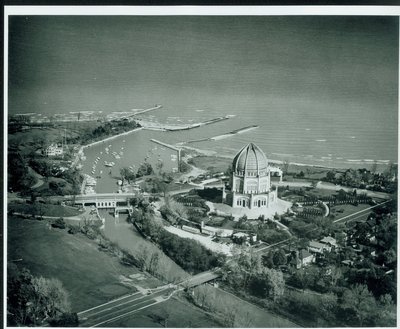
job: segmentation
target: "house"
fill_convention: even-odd
[[[200,232],[200,230],[196,228],[184,225],[182,225],[182,230],[192,233],[196,233],[199,234]]]
[[[299,269],[305,266],[307,266],[315,261],[315,256],[307,251],[306,249],[303,249],[298,252],[296,268]]]
[[[214,228],[216,227],[206,226],[205,227],[204,222],[202,222],[201,225],[201,233],[206,234],[211,236],[226,237],[231,237],[233,233],[233,230],[228,229]]]
[[[354,261],[347,259],[349,260],[345,260],[341,262],[343,264],[349,266],[353,266],[354,265]]]
[[[60,148],[59,146],[55,144],[52,144],[46,148],[45,153],[48,156],[58,156],[63,155],[64,151],[62,145]]]
[[[320,254],[323,254],[325,250],[330,252],[332,248],[329,245],[315,241],[310,241],[308,249],[308,251]]]
[[[320,240],[320,242],[331,247],[337,248],[337,242],[335,238],[328,236]]]
[[[242,241],[249,242],[256,242],[257,240],[257,235],[255,234],[250,234],[242,232],[238,232],[232,235],[232,240],[236,242],[240,242]]]

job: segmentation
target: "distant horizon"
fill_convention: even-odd
[[[223,124],[191,131],[191,137],[178,134],[182,140],[199,139],[217,135],[212,131],[217,128],[224,132],[255,124],[260,125],[260,129],[220,142],[216,141],[206,146],[222,152],[238,143],[255,142],[268,153],[289,154],[293,162],[308,162],[307,154],[321,161],[321,165],[357,159],[389,159],[397,162],[398,118],[399,25],[398,17],[380,16],[9,16],[9,114],[30,112],[48,114],[88,111],[121,112],[162,104],[163,110],[152,113],[158,121],[172,123],[201,121],[224,115],[236,115],[235,119]]]

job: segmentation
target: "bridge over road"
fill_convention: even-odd
[[[144,309],[168,300],[173,294],[186,288],[194,287],[213,280],[219,277],[218,268],[212,270],[200,273],[189,278],[175,285],[173,284],[169,284],[152,289],[145,290],[126,295],[111,301],[78,313],[79,322],[80,326],[87,327],[91,327],[104,326],[127,316],[129,316]]]

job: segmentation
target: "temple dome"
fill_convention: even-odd
[[[251,143],[241,149],[234,158],[233,163],[233,168],[232,168],[234,172],[240,175],[247,174],[266,174],[266,170],[268,166],[268,161],[266,156],[262,150],[259,147],[252,143]]]

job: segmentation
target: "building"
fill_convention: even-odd
[[[239,151],[234,158],[232,167],[232,171],[230,179],[230,185],[231,189],[229,193],[227,193],[227,203],[234,207],[239,208],[239,207],[251,209],[258,208],[268,208],[277,202],[277,191],[272,189],[271,188],[271,173],[267,157],[259,147],[252,143],[250,143]]]
[[[315,256],[307,251],[306,249],[303,249],[298,252],[296,268],[299,269],[312,263],[315,261]]]
[[[322,243],[315,241],[311,241],[309,242],[308,251],[320,254],[323,254],[325,250],[329,252],[331,251],[331,246],[327,245],[329,244]]]
[[[252,234],[241,232],[237,232],[232,235],[232,239],[233,241],[238,243],[243,242],[256,242],[257,240],[257,236],[256,234]]]
[[[64,150],[62,146],[60,148],[59,146],[55,144],[52,144],[46,148],[45,153],[48,156],[62,156],[64,152]]]
[[[325,244],[334,248],[337,248],[337,242],[335,238],[328,236],[325,237],[319,241],[324,244]]]
[[[216,228],[214,227],[209,226],[205,226],[203,220],[201,223],[201,233],[211,236],[224,237],[231,237],[233,233],[233,230],[229,229]]]

